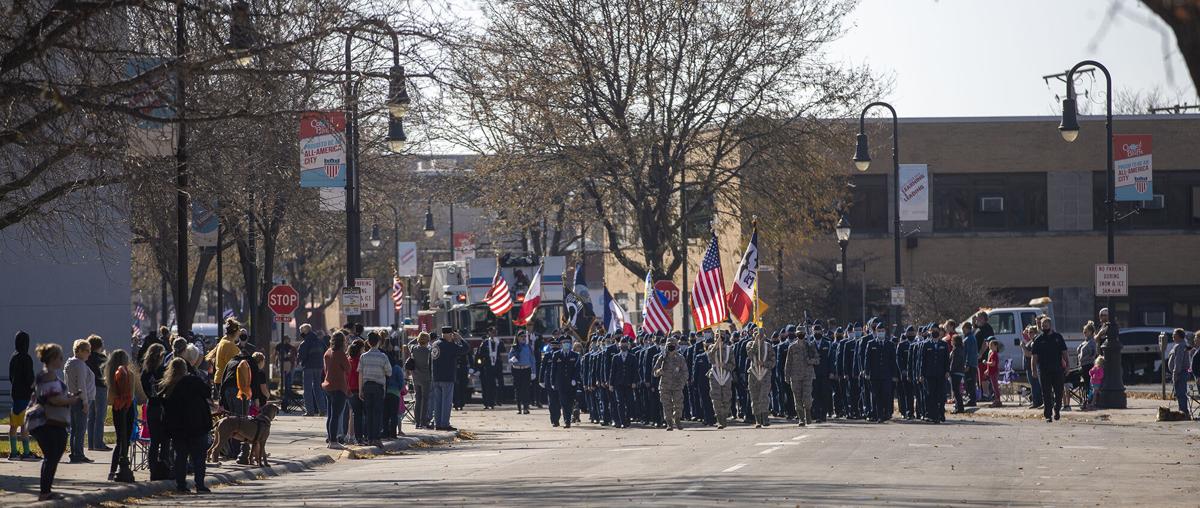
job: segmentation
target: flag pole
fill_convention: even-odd
[[[761,326],[759,319],[758,277],[759,267],[757,261],[755,263],[755,278],[752,299],[753,297],[753,314],[751,318],[751,323],[753,323],[757,326]],[[752,215],[752,239],[754,238],[757,232],[757,224],[758,220],[757,215]],[[755,255],[757,256],[757,251]]]

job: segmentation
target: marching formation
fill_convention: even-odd
[[[584,412],[591,423],[623,429],[635,424],[669,430],[681,429],[684,420],[722,429],[739,420],[759,428],[772,425],[771,418],[784,418],[804,426],[837,418],[883,423],[894,418],[897,406],[901,418],[936,423],[945,422],[945,403],[950,392],[958,392],[956,410],[961,410],[961,376],[952,376],[952,348],[963,349],[955,321],[907,328],[898,336],[889,336],[884,321],[873,318],[862,327],[857,322],[828,333],[822,321],[812,321],[771,331],[750,325],[737,331],[711,330],[699,333],[642,333],[633,338],[616,333],[592,335],[586,344],[561,336],[551,341],[551,346],[536,375],[548,396],[552,426],[570,427]]]

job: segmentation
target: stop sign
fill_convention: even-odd
[[[666,309],[671,309],[679,303],[680,299],[680,291],[677,285],[672,280],[661,280],[654,283],[654,288],[667,296],[668,300],[665,306]]]
[[[272,288],[267,296],[267,302],[270,309],[277,315],[292,315],[299,305],[299,296],[296,290],[289,285],[277,285]]]

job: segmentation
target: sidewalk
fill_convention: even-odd
[[[324,442],[325,418],[281,414],[274,420],[266,451],[270,454],[267,468],[239,465],[230,460],[208,467],[206,473],[208,486],[241,480],[296,472],[339,460],[365,457],[415,446],[451,442],[456,438],[452,432],[417,430],[406,423],[404,429],[408,437],[384,442],[384,449],[372,447],[351,447],[347,450],[329,450]],[[34,506],[77,506],[151,495],[174,489],[174,480],[149,482],[149,471],[135,471],[136,484],[113,483],[107,480],[112,452],[87,451],[87,456],[96,462],[92,464],[69,464],[65,455],[58,469],[53,491],[64,495],[65,499],[50,503],[38,503]],[[11,461],[0,457],[0,507],[29,505],[37,500],[41,461]]]
[[[1089,423],[1101,422],[1123,424],[1140,424],[1157,422],[1158,407],[1165,406],[1175,409],[1174,402],[1144,398],[1128,395],[1127,400],[1127,409],[1103,409],[1080,411],[1077,406],[1070,411],[1061,411],[1062,420],[1074,422]],[[978,408],[967,408],[967,417],[983,417],[1039,420],[1044,418],[1043,409],[1030,409],[1027,403],[1005,402],[1005,406],[996,408],[988,407],[986,402],[980,402]],[[948,415],[948,418],[960,418],[964,415]],[[952,406],[947,406],[948,413]]]

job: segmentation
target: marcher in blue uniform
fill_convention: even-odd
[[[716,425],[715,413],[711,400],[708,373],[712,369],[705,350],[706,345],[711,346],[714,341],[710,337],[707,342],[696,342],[693,347],[694,356],[691,373],[691,380],[699,399],[694,402],[694,408],[699,412],[694,414],[698,420],[709,426]]]
[[[849,338],[841,343],[839,354],[840,374],[844,395],[844,408],[845,418],[852,419],[861,419],[860,407],[858,406],[859,396],[859,381],[855,368],[856,362],[857,338]]]
[[[909,420],[913,419],[914,400],[910,366],[910,351],[916,332],[915,328],[909,325],[896,343],[896,362],[899,379],[895,391],[901,415],[904,419]]]
[[[735,368],[734,369],[734,381],[733,390],[736,404],[732,406],[733,410],[732,418],[736,419],[740,418],[746,423],[750,423],[752,416],[749,405],[747,372],[749,359],[746,353],[746,347],[749,341],[736,332],[733,335],[733,347]]]
[[[870,340],[867,349],[867,374],[871,388],[871,398],[873,405],[871,414],[872,421],[881,423],[891,418],[893,396],[892,391],[893,383],[898,377],[896,370],[895,347],[887,333],[887,326],[881,321],[875,324],[874,338]]]
[[[868,377],[867,350],[870,342],[874,337],[873,333],[875,329],[873,319],[866,328],[867,332],[863,337],[856,341],[856,348],[855,357],[856,361],[855,372],[859,380],[859,386],[858,399],[857,403],[861,416],[869,420],[874,420],[874,406],[871,395],[871,386]]]
[[[624,339],[621,343],[618,353],[613,356],[608,373],[608,382],[615,396],[615,409],[614,427],[619,428],[627,428],[630,423],[630,414],[632,407],[633,392],[637,382],[637,366],[635,358],[629,352],[631,345],[629,339]]]
[[[945,405],[946,397],[945,388],[950,370],[949,359],[949,349],[945,342],[940,340],[942,331],[935,326],[930,329],[930,339],[923,345],[921,357],[921,376],[920,380],[924,394],[927,421],[938,423],[945,421]]]
[[[842,346],[845,340],[845,331],[840,328],[835,330],[833,341],[831,343],[827,357],[827,361],[829,366],[829,382],[832,394],[832,401],[831,414],[838,418],[845,418],[846,416],[841,362],[840,357],[842,350]]]
[[[785,328],[785,334],[781,334],[779,343],[776,347],[776,363],[774,367],[774,378],[778,380],[775,384],[780,416],[785,417],[789,420],[797,420],[797,411],[793,393],[790,385],[784,375],[784,366],[786,362],[787,351],[794,341],[803,340],[797,337],[797,330],[794,325],[790,325]]]
[[[542,386],[547,392],[551,424],[557,428],[562,420],[565,428],[570,428],[571,424],[574,402],[575,386],[577,384],[576,355],[572,350],[562,348],[562,337],[552,339],[550,352],[543,356],[543,368],[540,374],[542,380]]]
[[[832,406],[832,398],[830,378],[830,370],[831,364],[829,360],[831,342],[825,334],[823,326],[813,325],[813,336],[811,340],[818,352],[819,362],[815,367],[815,378],[813,384],[814,390],[812,416],[814,422],[823,423],[833,411]]]
[[[640,377],[642,384],[645,417],[645,422],[657,428],[663,427],[663,413],[660,398],[658,392],[658,383],[653,373],[656,360],[663,350],[658,341],[666,341],[659,333],[658,337],[647,335],[646,339],[647,343],[642,352]]]

